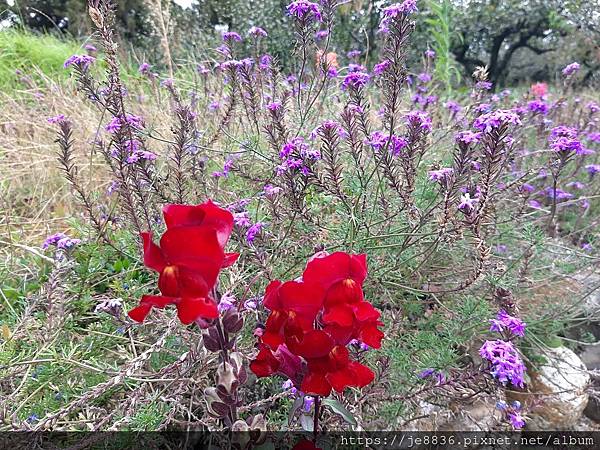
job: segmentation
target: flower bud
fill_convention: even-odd
[[[234,391],[239,385],[239,383],[236,372],[231,364],[227,362],[218,365],[217,373],[217,380],[219,387],[222,387],[226,392],[230,393]]]
[[[224,313],[222,321],[224,329],[227,333],[236,333],[240,331],[243,325],[243,319],[234,308],[228,310]]]
[[[209,387],[204,390],[204,394],[207,405],[208,412],[214,417],[219,418],[225,417],[229,412],[229,408],[226,404],[222,402],[217,392],[217,389],[213,387]]]
[[[202,333],[204,346],[207,350],[213,352],[217,352],[220,350],[220,346],[218,336],[218,332],[215,327],[211,327],[206,331]]]

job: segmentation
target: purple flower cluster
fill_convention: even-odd
[[[280,187],[274,186],[270,184],[266,184],[268,185],[265,185],[263,191],[265,196],[269,198],[275,197],[277,195],[281,192],[282,192],[282,188]]]
[[[599,173],[600,173],[600,164],[589,164],[591,165],[586,165],[585,168],[588,173],[591,177]]]
[[[223,34],[222,32],[222,37],[223,41],[228,42],[240,42],[242,41],[242,37],[236,32],[224,32]]]
[[[223,166],[223,170],[221,171],[216,171],[212,173],[212,176],[216,178],[220,178],[221,177],[226,178],[228,177],[231,170],[233,168],[234,160],[233,158],[228,158],[225,162]]]
[[[398,19],[409,15],[413,13],[418,12],[417,4],[417,0],[406,0],[401,3],[396,3],[389,6],[383,9],[383,18],[380,23],[379,30],[382,33],[389,33],[389,27],[391,22]]]
[[[429,368],[424,370],[417,374],[417,377],[423,379],[431,378],[435,378],[436,380],[436,385],[440,385],[446,382],[446,377],[443,373],[432,368]]]
[[[455,135],[455,139],[457,142],[469,145],[470,144],[477,144],[481,140],[482,134],[481,132],[474,132],[467,130],[460,132]]]
[[[248,34],[256,38],[263,37],[267,37],[267,33],[263,28],[255,26],[253,26],[248,30]]]
[[[376,131],[371,134],[369,141],[367,143],[377,152],[378,152],[387,147],[389,152],[394,156],[397,156],[401,154],[403,149],[408,146],[408,142],[406,138],[401,136],[393,135],[392,134],[391,139],[388,134],[380,131]]]
[[[476,83],[475,88],[479,90],[491,90],[493,85],[491,82],[485,81],[480,81]]]
[[[126,124],[136,129],[140,129],[143,128],[143,119],[139,116],[134,115],[130,114],[126,114],[125,118],[118,116],[113,117],[110,122],[106,125],[105,130],[110,133],[113,134],[119,130],[120,130],[123,125]]]
[[[470,192],[461,193],[460,200],[457,208],[467,214],[469,214],[474,210],[476,205],[479,200],[478,196],[476,195],[472,197]]]
[[[457,114],[462,110],[462,106],[458,103],[456,101],[450,100],[445,103],[445,107],[451,112],[453,117]]]
[[[445,182],[452,176],[454,172],[454,168],[443,168],[436,170],[432,170],[428,172],[428,177],[430,181],[441,183]]]
[[[510,315],[504,310],[500,310],[497,315],[496,319],[490,319],[491,326],[490,327],[490,331],[503,333],[505,330],[514,336],[524,337],[525,331],[526,324],[518,318]]]
[[[517,350],[514,346],[512,342],[500,340],[489,341],[484,342],[479,351],[480,356],[491,363],[491,373],[498,381],[504,385],[510,382],[513,385],[522,388],[524,387],[524,380],[525,366]]]
[[[574,153],[578,155],[586,155],[594,152],[584,147],[580,140],[578,138],[578,132],[575,128],[563,126],[560,126],[553,128],[549,137],[550,146],[555,152],[567,154]]]
[[[391,65],[391,61],[387,60],[383,60],[385,61],[380,62],[373,67],[373,73],[378,76],[382,75]]]
[[[60,249],[64,249],[66,250],[70,249],[79,244],[81,240],[68,237],[65,233],[57,233],[46,238],[42,246],[43,249],[47,249],[51,246],[55,246]]]
[[[71,55],[64,63],[64,68],[67,68],[73,65],[77,66],[83,70],[87,70],[91,64],[95,62],[96,58],[92,56],[88,55]]]
[[[525,423],[524,419],[521,414],[521,405],[519,401],[513,401],[510,405],[503,401],[499,401],[495,407],[500,410],[506,415],[506,417],[510,422],[514,429],[520,429],[524,427]]]
[[[319,151],[313,148],[301,137],[296,137],[284,144],[280,151],[279,156],[283,161],[280,165],[276,167],[277,176],[289,171],[300,170],[301,174],[308,175],[310,171],[308,164],[314,161],[319,160],[321,156]]]
[[[47,118],[47,122],[50,124],[57,124],[65,121],[66,120],[66,116],[63,114],[58,114],[58,115],[51,117]]]
[[[310,137],[311,141],[312,140],[316,139],[319,133],[329,133],[333,132],[337,134],[339,138],[344,139],[348,138],[348,134],[346,130],[342,127],[340,123],[332,120],[325,120],[311,132]]]
[[[405,117],[406,123],[411,127],[416,129],[420,129],[421,131],[426,133],[431,131],[432,127],[432,120],[426,112],[422,111],[410,111]]]
[[[580,64],[576,62],[573,62],[565,67],[562,71],[563,76],[568,77],[569,77],[576,73],[580,70]]]
[[[252,244],[256,238],[256,237],[262,230],[266,225],[265,223],[261,222],[257,222],[249,227],[246,233],[246,241],[250,244]]]
[[[301,20],[314,21],[318,22],[322,21],[322,17],[320,9],[319,4],[305,0],[297,0],[290,3],[287,7],[288,14]]]
[[[473,126],[480,131],[488,132],[510,124],[515,125],[521,125],[521,121],[518,115],[512,110],[496,110],[479,116],[475,120]]]
[[[533,100],[528,103],[527,107],[530,112],[538,114],[545,115],[549,112],[549,107],[547,103],[541,100]]]
[[[352,71],[346,75],[342,83],[342,90],[346,90],[350,87],[353,89],[358,89],[364,87],[370,80],[370,76],[368,73],[359,71]]]

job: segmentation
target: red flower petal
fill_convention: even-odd
[[[239,257],[239,253],[227,253],[226,252],[222,268],[226,268],[229,267],[235,263]]]
[[[161,296],[145,295],[141,298],[139,306],[135,308],[128,312],[129,317],[138,322],[143,322],[150,311],[152,307],[163,308],[168,305],[176,302],[176,298]]]
[[[325,289],[327,289],[337,282],[348,278],[352,279],[361,286],[367,276],[366,255],[350,255],[344,252],[337,252],[325,257],[315,259],[308,263],[303,275],[303,281],[313,281],[319,283]]]
[[[233,229],[233,217],[230,212],[217,206],[210,199],[206,202],[197,206],[183,205],[166,205],[163,209],[163,213],[167,227],[168,228],[187,226],[204,226],[215,230],[221,247],[225,246],[230,236]]]
[[[200,317],[208,319],[213,319],[218,317],[218,311],[216,303],[210,299],[206,298],[182,298],[177,304],[178,317],[183,324],[190,324]]]
[[[203,226],[199,227],[192,226],[169,228],[163,235],[160,242],[162,251],[169,265],[186,265],[190,267],[197,267],[201,270],[207,263],[207,261],[211,261],[213,265],[220,269],[223,263],[225,255],[217,239],[215,230]]]
[[[377,320],[380,316],[380,312],[373,307],[370,303],[366,302],[362,302],[351,305],[357,320],[362,322],[364,321]]]
[[[179,299],[167,296],[144,295],[139,303],[149,305],[156,307],[161,309],[166,307],[167,305],[176,304]]]
[[[128,312],[128,316],[133,320],[137,322],[141,323],[143,322],[150,311],[152,307],[149,305],[145,304],[141,304]]]
[[[149,268],[154,270],[160,273],[167,266],[165,259],[161,250],[153,241],[151,232],[140,232],[143,242],[144,260],[144,265]]]
[[[180,287],[179,276],[180,272],[178,267],[170,265],[164,268],[159,277],[158,284],[159,289],[163,295],[173,297],[180,297]]]
[[[342,392],[345,388],[349,386],[353,386],[354,380],[354,372],[347,367],[341,369],[334,372],[329,372],[326,376],[327,381],[331,384],[332,388],[338,392]]]
[[[317,313],[322,307],[324,298],[324,292],[318,285],[307,283],[294,281],[290,281],[282,284],[279,290],[281,309],[288,311],[292,311],[298,314],[301,318],[313,322]]]
[[[304,378],[301,385],[301,389],[304,393],[314,395],[328,396],[331,391],[331,386],[323,374],[309,372]]]
[[[381,347],[381,342],[384,336],[384,333],[378,329],[376,323],[368,323],[361,326],[358,337],[362,342],[373,348],[378,349]]]
[[[364,365],[354,361],[349,363],[349,368],[353,373],[353,386],[358,387],[363,387],[369,384],[374,381],[375,375],[373,371],[368,367]]]
[[[166,258],[170,265],[178,266],[179,272],[178,276],[180,295],[185,296],[204,296],[215,285],[219,272],[224,261],[224,253],[217,240],[215,231],[206,227],[178,227],[167,230],[161,238],[161,247]]]
[[[279,294],[279,289],[283,283],[279,280],[272,280],[266,288],[263,303],[265,307],[272,311],[282,309],[281,300]]]
[[[182,226],[198,226],[202,224],[206,214],[201,205],[195,206],[191,205],[171,204],[163,206],[163,214],[167,228],[170,228]]]
[[[352,338],[353,334],[355,334],[355,330],[354,326],[346,327],[341,327],[336,325],[330,324],[331,325],[326,325],[323,329],[334,341],[336,345],[347,345]]]
[[[326,309],[322,317],[325,324],[333,324],[338,325],[341,327],[351,327],[354,322],[354,317],[353,310],[349,307],[345,305],[341,304]]]
[[[328,354],[334,346],[334,342],[328,334],[321,330],[312,330],[304,334],[304,335],[300,342],[295,343],[291,346],[288,342],[288,346],[292,352],[307,359],[314,358],[319,358]]]
[[[264,377],[269,376],[277,372],[279,368],[280,363],[279,362],[268,348],[262,347],[254,360],[250,364],[250,369],[259,377]]]
[[[277,332],[269,331],[270,330],[265,330],[261,338],[261,341],[270,348],[275,351],[280,345],[284,343],[284,339],[283,335]]]

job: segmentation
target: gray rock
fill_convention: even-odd
[[[561,430],[572,429],[580,418],[588,403],[588,397],[587,389],[590,382],[590,376],[582,360],[572,351],[564,346],[548,350],[544,355],[548,362],[538,367],[536,371],[531,371],[529,389],[539,400],[540,404],[532,409],[528,414],[530,418],[527,422],[527,430]]]

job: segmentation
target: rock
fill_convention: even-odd
[[[600,342],[593,345],[586,346],[585,350],[580,354],[580,358],[587,368],[589,370],[600,370]]]
[[[502,420],[501,414],[496,407],[497,398],[490,396],[479,396],[467,404],[461,402],[444,407],[432,404],[424,401],[420,401],[418,410],[416,416],[428,416],[408,423],[406,431],[489,431]]]
[[[587,406],[584,411],[584,415],[590,419],[600,424],[600,399],[590,396]]]
[[[581,285],[581,293],[583,300],[581,304],[581,308],[584,316],[591,322],[596,325],[600,324],[600,274],[596,271],[586,271],[575,274],[573,278]],[[600,339],[600,335],[598,332],[600,328],[597,327],[593,330],[593,334]]]
[[[588,394],[586,390],[590,382],[590,377],[582,360],[572,351],[564,346],[548,350],[543,356],[548,360],[542,365],[538,366],[536,371],[530,371],[530,377],[529,392],[534,395],[533,406],[528,415],[527,430],[561,430],[572,429],[580,418],[588,403]]]

